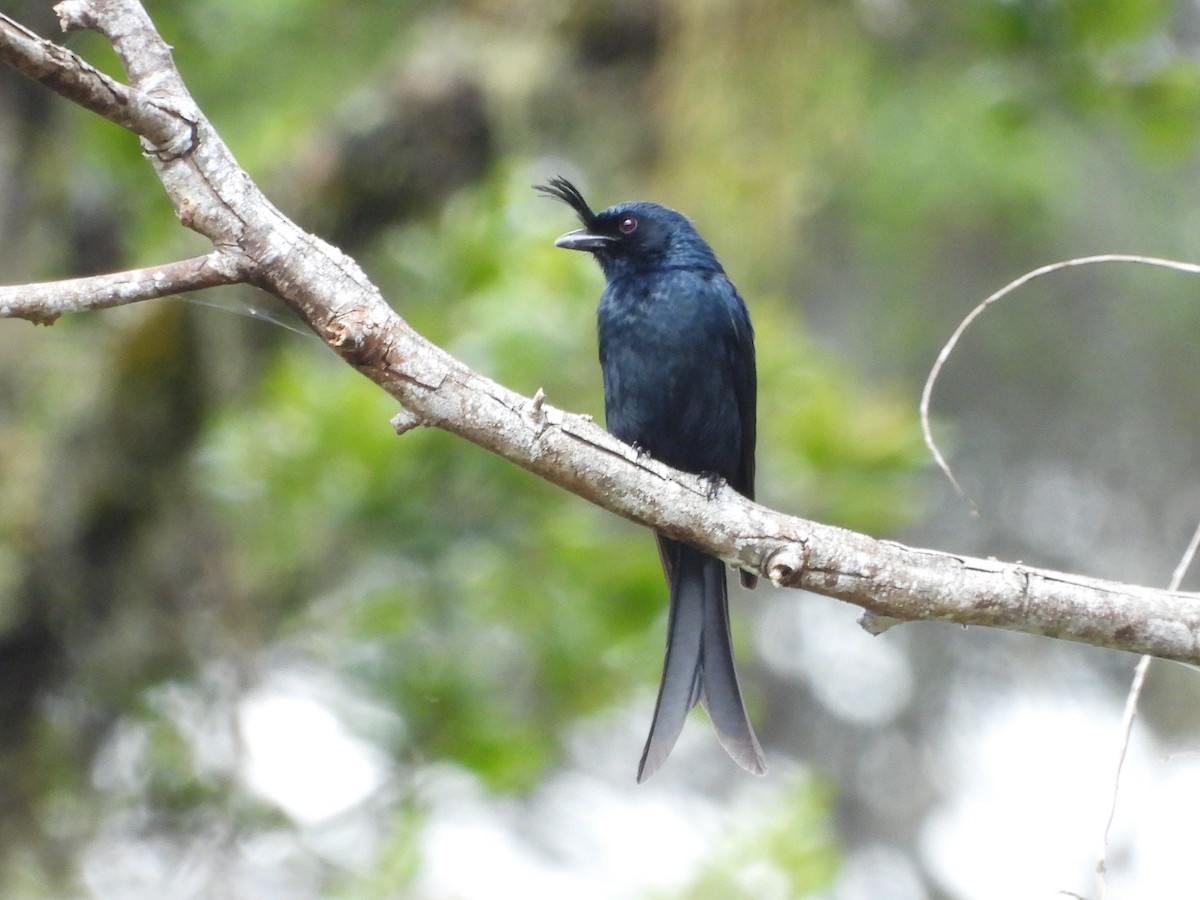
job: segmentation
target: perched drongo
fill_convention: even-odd
[[[756,425],[756,376],[753,332],[746,306],[712,251],[687,218],[675,210],[644,201],[622,203],[595,214],[577,189],[562,177],[536,189],[573,207],[584,227],[557,238],[557,247],[592,253],[607,279],[598,310],[599,357],[603,376],[607,428],[614,436],[672,467],[725,483],[747,497],[753,498]],[[664,668],[652,724],[637,773],[641,783],[663,764],[681,732],[688,713],[698,701],[704,706],[724,749],[741,766],[757,775],[766,772],[762,751],[746,713],[736,677],[729,629],[726,575],[722,561],[660,534],[657,539],[670,597]],[[742,571],[742,584],[753,588],[756,577]]]

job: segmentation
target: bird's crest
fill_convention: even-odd
[[[577,188],[570,182],[559,175],[550,179],[546,185],[535,185],[534,189],[544,195],[562,201],[573,208],[585,227],[591,228],[596,221],[596,216]]]

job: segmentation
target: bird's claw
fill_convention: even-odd
[[[717,473],[709,472],[699,474],[700,480],[705,489],[705,495],[707,500],[715,500],[721,489],[726,483],[726,479]]]

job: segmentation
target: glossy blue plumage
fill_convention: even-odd
[[[753,496],[755,425],[755,380],[752,331],[745,305],[720,268],[713,270],[670,269],[619,276],[608,283],[598,308],[598,334],[604,386],[607,428],[617,437],[638,445],[664,463],[686,471],[721,475],[738,492]]]
[[[742,494],[753,497],[756,420],[756,382],[753,332],[746,306],[709,247],[684,215],[657,204],[638,201],[593,213],[577,190],[562,178],[538,189],[573,206],[585,227],[560,237],[556,245],[593,253],[608,281],[598,308],[599,353],[604,383],[606,423],[611,433],[676,469],[721,478]],[[688,546],[659,536],[659,548],[671,598],[663,676],[653,721],[638,773],[639,782],[653,774],[668,756],[693,705],[704,704],[722,745],[742,767],[759,774],[766,771],[761,749],[746,715],[734,669],[729,627],[725,567],[720,561]],[[742,572],[743,583],[752,588],[755,578]]]

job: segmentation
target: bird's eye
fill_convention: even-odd
[[[622,234],[629,234],[636,230],[638,226],[638,220],[630,215],[621,220],[618,226],[619,229]]]

